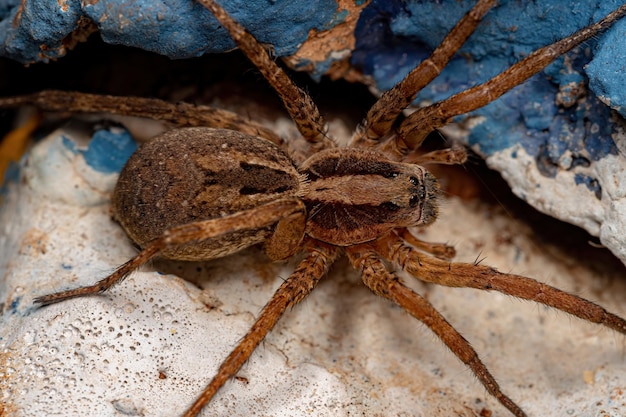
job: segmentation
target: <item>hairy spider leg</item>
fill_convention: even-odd
[[[496,0],[480,0],[463,17],[448,34],[431,55],[412,70],[404,79],[389,90],[385,92],[369,110],[365,119],[355,133],[351,141],[351,146],[376,146],[380,140],[391,131],[392,126],[402,111],[410,105],[420,91],[439,75],[441,71],[474,31],[484,16],[494,4]]]
[[[26,105],[32,105],[43,111],[50,111],[80,113],[107,113],[128,116],[141,117],[164,121],[180,127],[187,126],[203,126],[229,129],[266,139],[284,148],[284,140],[271,130],[257,123],[245,119],[233,112],[201,105],[197,105],[181,102],[174,104],[160,99],[124,96],[101,95],[67,91],[47,90],[27,95],[0,98],[0,109],[7,108],[14,108]]]
[[[397,132],[395,149],[405,152],[418,148],[429,133],[445,125],[454,117],[480,108],[492,102],[543,69],[557,58],[583,42],[597,35],[601,32],[609,28],[612,24],[626,15],[626,3],[596,23],[580,30],[568,37],[539,49],[486,82],[454,95],[445,100],[417,110],[405,119],[401,124]]]
[[[304,139],[310,143],[311,149],[306,153],[311,154],[319,150],[335,146],[334,142],[326,135],[326,124],[317,107],[310,96],[293,82],[285,72],[269,55],[265,48],[241,25],[233,20],[220,5],[211,0],[197,0],[204,6],[212,12],[214,16],[227,31],[238,46],[272,86],[283,102],[284,106],[297,126]]]
[[[435,164],[451,165],[462,164],[467,161],[467,151],[462,146],[453,146],[450,148],[432,151],[424,154],[420,154],[413,152],[410,153],[401,159],[402,162],[407,163],[412,163],[420,165]]]
[[[501,273],[492,267],[474,264],[445,261],[421,254],[391,234],[376,240],[376,251],[384,257],[401,266],[409,273],[422,281],[450,287],[464,287],[485,290],[494,290],[518,298],[533,301],[565,312],[584,320],[594,323],[603,325],[620,333],[626,334],[626,320],[606,310],[602,307],[586,299],[566,292],[531,278],[512,274]]]
[[[396,303],[411,315],[426,325],[465,365],[469,367],[488,392],[517,417],[526,417],[526,413],[507,396],[502,392],[498,384],[469,342],[424,298],[404,285],[396,275],[388,271],[375,250],[368,244],[346,248],[348,257],[355,268],[361,271],[362,280],[371,291]]]
[[[440,259],[446,260],[450,260],[455,257],[456,251],[454,247],[448,244],[427,242],[415,237],[408,229],[405,228],[401,229],[396,229],[396,233],[405,241],[417,249],[430,254]]]
[[[304,248],[309,253],[300,263],[293,273],[280,286],[270,300],[265,306],[248,332],[241,340],[220,366],[216,374],[190,408],[184,413],[182,417],[191,417],[196,416],[215,394],[230,378],[234,376],[249,358],[259,344],[274,327],[287,309],[303,300],[314,289],[321,278],[325,275],[341,253],[340,248],[313,241]]]
[[[70,299],[104,292],[127,277],[128,275],[167,248],[182,244],[214,238],[227,233],[247,229],[261,228],[275,224],[284,218],[291,219],[291,214],[305,211],[303,202],[298,199],[285,199],[268,203],[262,206],[240,212],[223,217],[185,224],[172,228],[164,232],[162,236],[158,238],[145,247],[141,252],[115,270],[112,274],[92,285],[45,295],[34,299],[35,303],[46,305]]]

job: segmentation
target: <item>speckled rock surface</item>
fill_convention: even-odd
[[[22,165],[19,181],[8,183],[0,213],[0,299],[3,304],[0,332],[0,400],[3,416],[51,415],[148,416],[177,415],[192,401],[280,283],[293,269],[294,264],[270,264],[258,248],[203,264],[158,263],[144,267],[104,295],[72,300],[43,308],[33,307],[32,298],[54,291],[95,282],[136,253],[121,228],[110,219],[109,198],[119,166],[133,146],[125,132],[116,128],[100,133],[89,143],[89,129],[80,124],[54,133],[34,148]],[[453,416],[506,415],[505,411],[431,333],[400,310],[370,293],[342,260],[304,303],[288,313],[234,380],[228,383],[202,415],[300,416],[403,415]],[[626,411],[626,366],[620,337],[609,331],[503,295],[423,285],[407,277],[407,282],[426,297],[472,342],[507,393],[531,415],[624,415]],[[421,236],[429,241],[453,241],[459,251],[458,260],[473,261],[478,254],[502,270],[527,274],[593,299],[618,314],[625,315],[623,268],[611,269],[599,262],[586,262],[587,257],[573,258],[557,247],[532,241],[533,231],[501,211],[481,203],[449,199],[439,220]],[[92,148],[106,149],[111,158],[91,159]]]

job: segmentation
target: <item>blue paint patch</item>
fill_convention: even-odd
[[[96,171],[106,174],[110,174],[120,172],[126,162],[137,148],[137,144],[132,137],[127,131],[120,128],[98,130],[94,133],[91,140],[86,148],[77,147],[77,144],[65,136],[62,137],[62,142],[65,148],[76,154],[81,154],[89,166]]]
[[[491,104],[473,112],[471,116],[483,116],[485,121],[473,128],[468,139],[470,145],[477,145],[483,155],[490,155],[520,143],[528,153],[549,166],[557,166],[562,155],[567,151],[590,160],[596,160],[618,152],[611,138],[617,127],[608,121],[610,110],[592,94],[578,94],[577,88],[586,78],[583,68],[592,58],[596,40],[591,40],[568,55],[568,65],[563,66],[564,58]],[[435,102],[484,82],[535,50],[564,37],[597,20],[623,3],[619,0],[593,1],[556,0],[541,2],[522,2],[504,1],[488,13],[473,35],[437,78],[419,94],[417,101]],[[357,41],[351,62],[374,78],[379,89],[386,90],[392,87],[420,62],[429,55],[461,17],[476,2],[464,0],[453,2],[433,2],[389,0],[373,0],[362,13],[355,32]],[[626,78],[626,58],[618,62],[601,64]],[[604,42],[626,51],[623,32],[616,27],[617,37],[613,42],[608,37]],[[612,103],[620,98],[613,93],[610,97]],[[620,92],[626,96],[622,80]]]
[[[594,193],[594,194],[599,201],[602,197],[602,189],[600,183],[595,178],[581,174],[575,174],[575,183],[578,185],[582,184],[586,185],[589,190]]]
[[[114,131],[104,129],[96,132],[93,136],[87,149],[82,153],[87,164],[97,171],[107,174],[120,172],[126,162],[137,148],[137,145],[130,134],[124,130],[115,129]]]
[[[68,264],[62,263],[61,266],[64,270],[69,270],[73,269],[73,266]]]
[[[626,21],[622,21],[616,23],[612,28],[608,30],[604,37],[604,41],[599,47],[595,54],[593,59],[586,68],[586,70],[590,78],[590,87],[595,91],[598,96],[603,97],[610,101],[611,107],[618,111],[624,117],[626,117],[626,90],[624,87],[626,84],[626,41]]]
[[[78,26],[78,21],[82,14],[79,1],[38,1],[0,0],[0,56],[8,57],[25,63],[55,59],[65,54],[63,42],[65,37]],[[15,17],[20,11],[20,18]]]
[[[61,2],[45,0],[25,0],[20,19],[15,19],[21,4],[19,0],[0,0],[0,55],[25,63],[44,61],[57,58],[65,54],[64,40],[77,28],[80,17],[94,22],[105,42],[137,47],[176,59],[194,57],[209,53],[223,52],[235,48],[232,39],[203,6],[195,2],[184,0],[173,0],[165,2],[150,0],[137,0],[130,2],[123,0],[103,0],[91,2],[72,0]],[[292,55],[308,36],[310,30],[328,28],[336,19],[337,1],[331,0],[221,0],[222,5],[234,18],[264,43],[271,44],[277,56]]]

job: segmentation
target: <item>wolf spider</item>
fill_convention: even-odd
[[[324,120],[310,97],[292,82],[259,42],[212,0],[197,0],[209,9],[277,92],[305,141],[302,147],[287,143],[270,130],[225,111],[182,103],[174,105],[154,99],[104,96],[51,91],[0,100],[0,107],[34,104],[45,110],[81,112],[108,112],[166,120],[180,126],[212,126],[216,128],[195,127],[170,130],[145,145],[129,160],[120,177],[114,195],[114,215],[142,251],[97,284],[37,297],[34,302],[44,305],[105,291],[156,256],[186,260],[204,260],[225,256],[263,241],[268,258],[280,261],[302,251],[306,255],[265,306],[251,328],[222,363],[217,373],[184,415],[193,417],[203,409],[227,380],[233,377],[287,310],[305,298],[343,253],[359,272],[365,285],[376,294],[391,300],[427,326],[471,370],[488,392],[517,417],[527,414],[505,394],[473,348],[426,299],[407,287],[385,264],[396,265],[420,280],[445,286],[493,290],[522,299],[531,300],[626,334],[626,321],[587,300],[526,277],[499,272],[485,265],[450,262],[456,251],[449,245],[423,242],[409,228],[429,225],[436,219],[439,189],[436,179],[419,164],[460,164],[467,158],[462,149],[416,153],[428,133],[446,124],[452,117],[480,108],[535,74],[559,56],[603,30],[626,14],[625,4],[603,20],[549,46],[540,49],[487,82],[414,112],[400,123],[395,123],[401,113],[414,99],[419,90],[432,81],[469,36],[496,1],[480,0],[457,24],[433,54],[374,104],[346,147],[339,147],[327,134]],[[186,197],[181,190],[190,188],[195,194]],[[194,161],[181,166],[180,158]],[[168,185],[158,194],[152,189]],[[168,166],[157,173],[155,165]]]

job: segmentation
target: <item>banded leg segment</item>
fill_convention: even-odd
[[[263,206],[219,218],[191,223],[175,227],[168,230],[159,238],[147,245],[141,252],[118,268],[112,274],[92,285],[46,295],[35,298],[34,302],[42,305],[46,305],[70,299],[104,292],[125,278],[132,272],[169,247],[174,247],[181,244],[214,238],[224,234],[241,230],[267,227],[292,214],[304,211],[304,204],[299,200],[281,200],[269,203]]]
[[[317,107],[309,95],[295,84],[282,69],[274,62],[265,49],[245,28],[231,18],[222,7],[212,0],[197,0],[204,6],[211,11],[216,18],[229,33],[238,46],[272,86],[280,97],[286,109],[295,123],[303,137],[311,144],[313,152],[329,147],[335,146],[334,142],[326,136],[326,124]]]
[[[315,287],[319,281],[328,271],[340,254],[339,248],[320,244],[313,245],[308,248],[309,254],[298,266],[294,272],[276,291],[271,300],[267,303],[251,328],[220,366],[217,373],[191,407],[184,413],[183,417],[191,417],[196,416],[228,379],[234,376],[249,358],[256,348],[272,329],[287,309],[303,300]]]
[[[362,271],[362,280],[374,293],[396,303],[411,315],[426,325],[465,365],[469,367],[488,392],[517,417],[527,417],[521,408],[502,392],[498,384],[469,342],[424,298],[407,287],[400,281],[398,277],[388,271],[381,260],[371,251],[364,250],[365,245],[346,249],[348,256],[354,267]]]
[[[485,290],[493,290],[522,299],[533,301],[562,311],[587,321],[603,325],[626,335],[626,320],[606,310],[600,306],[590,301],[527,277],[511,274],[504,274],[491,267],[473,264],[451,262],[420,254],[412,248],[402,243],[380,242],[376,245],[381,254],[401,266],[412,275],[423,281],[450,287],[464,287]]]
[[[474,31],[484,16],[494,4],[495,0],[480,0],[455,26],[428,58],[423,61],[415,68],[399,83],[384,93],[368,112],[365,120],[352,139],[352,146],[374,145],[391,130],[392,125],[403,110],[408,107],[422,89],[438,76],[441,71]]]
[[[438,243],[426,242],[414,236],[409,230],[405,228],[397,231],[398,235],[404,240],[416,248],[422,251],[430,254],[440,259],[449,260],[455,257],[456,251],[453,246],[442,243]]]
[[[429,133],[438,128],[445,126],[453,117],[473,111],[490,103],[543,69],[557,58],[579,45],[609,28],[612,24],[626,15],[626,3],[598,22],[583,29],[568,37],[535,51],[525,58],[483,84],[474,87],[457,94],[445,100],[417,110],[406,119],[399,127],[396,148],[402,150],[409,150],[418,148]]]
[[[44,111],[51,111],[81,113],[107,113],[126,116],[141,117],[168,122],[178,126],[203,126],[229,129],[266,139],[280,146],[284,145],[283,139],[269,129],[259,124],[243,118],[232,112],[201,105],[197,106],[192,104],[182,102],[174,104],[160,99],[124,96],[100,95],[66,91],[52,90],[47,90],[27,95],[0,98],[0,109],[7,108],[15,108],[26,105],[32,105]]]

